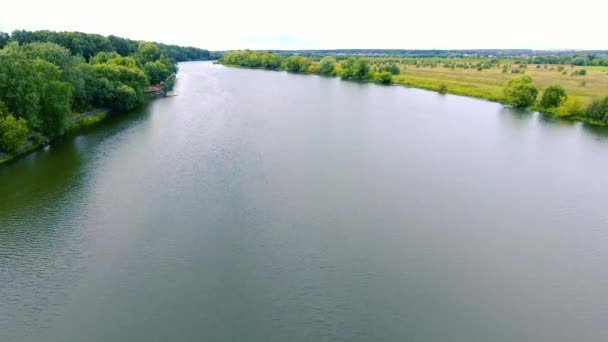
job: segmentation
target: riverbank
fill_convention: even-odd
[[[99,108],[94,110],[74,115],[68,119],[68,120],[64,134],[53,137],[36,134],[31,134],[27,139],[26,143],[16,149],[15,153],[9,153],[0,150],[0,164],[5,163],[28,154],[45,146],[55,139],[68,133],[76,130],[94,125],[106,119],[111,114],[111,110],[108,108]]]
[[[113,115],[119,115],[121,112],[115,112],[108,108],[98,108],[90,111],[74,115],[68,119],[64,133],[54,137],[37,134],[31,134],[27,139],[26,143],[16,149],[16,152],[12,153],[5,152],[0,150],[0,165],[25,156],[28,154],[46,146],[56,139],[67,134],[84,128],[91,127],[107,119]],[[173,75],[171,84],[164,89],[171,90],[175,83],[175,77]],[[161,96],[149,96],[148,101],[152,100]]]

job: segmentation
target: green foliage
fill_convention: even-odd
[[[563,87],[559,85],[550,85],[544,92],[541,98],[540,102],[540,106],[545,109],[557,108],[568,98],[567,94]]]
[[[376,83],[385,84],[391,84],[392,82],[392,75],[390,72],[386,71],[383,71],[376,74],[374,80]]]
[[[17,119],[13,116],[9,114],[9,115],[0,118],[0,149],[5,151],[12,152],[20,146],[25,144],[29,132],[26,119],[21,118]]]
[[[446,94],[448,90],[448,88],[446,84],[440,84],[438,90],[438,92],[442,94]]]
[[[326,56],[321,59],[319,63],[319,74],[324,75],[333,75],[335,71],[336,65],[336,59],[332,57],[328,56]]]
[[[166,93],[172,90],[176,82],[176,77],[177,76],[173,75],[172,76],[168,78],[163,86],[163,91]]]
[[[147,42],[140,42],[137,50],[135,54],[135,59],[138,61],[139,65],[144,65],[148,62],[152,62],[160,59],[162,53],[160,49],[155,45],[151,43]]]
[[[89,65],[83,65],[83,71],[87,78],[87,89],[91,97],[92,102],[97,105],[109,107],[118,110],[129,110],[142,103],[144,99],[143,92],[149,84],[146,74],[138,67],[127,62],[122,64],[113,62],[111,60],[106,63]]]
[[[571,76],[585,76],[587,73],[586,69],[578,69],[580,70],[576,70],[571,73]]]
[[[382,72],[383,71],[391,73],[393,75],[399,75],[400,73],[400,68],[394,63],[390,63],[386,65],[383,65],[378,71]]]
[[[122,56],[126,56],[134,54],[140,46],[140,42],[134,40],[113,36],[106,37],[96,34],[89,34],[78,32],[29,31],[17,30],[11,34],[11,39],[22,45],[34,42],[51,42],[62,46],[70,50],[71,54],[83,56],[87,61],[91,57],[96,55],[100,52],[116,52]],[[208,50],[191,47],[184,47],[159,43],[152,43],[164,54],[171,60],[179,62],[183,61],[200,60],[208,60],[213,58]],[[2,35],[0,35],[0,49],[2,46]]]
[[[369,63],[366,59],[362,58],[356,58],[350,57],[342,62],[342,69],[343,71],[341,77],[348,80],[365,80],[369,78],[370,71],[370,67]]]
[[[575,97],[571,96],[564,100],[557,109],[556,114],[561,117],[565,117],[581,115],[583,112],[583,105],[580,99]]]
[[[10,40],[10,36],[8,33],[0,31],[0,49],[4,47]]]
[[[286,62],[287,70],[291,72],[307,72],[311,62],[308,58],[301,56],[291,56],[287,58]]]
[[[503,86],[503,92],[506,102],[520,108],[525,108],[532,105],[535,101],[538,94],[538,89],[534,85],[530,76],[524,76],[516,79],[514,79],[508,82]]]
[[[604,99],[594,101],[589,105],[585,113],[585,116],[593,120],[599,121],[605,124],[608,124],[608,97],[602,98]]]
[[[147,62],[144,66],[144,70],[149,79],[151,84],[157,84],[166,79],[171,73],[169,69],[165,64],[160,61],[155,61],[151,62]]]

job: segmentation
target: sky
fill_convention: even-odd
[[[418,49],[473,49],[496,48],[557,49],[608,49],[605,24],[608,1],[596,0],[565,1],[529,0],[496,1],[490,0],[342,1],[320,0],[295,1],[263,0],[226,0],[198,1],[180,0],[160,1],[106,0],[102,1],[48,0],[5,0],[0,7],[0,31],[10,32],[15,29],[35,30],[78,31],[198,47],[213,50],[250,49],[322,49],[355,48]]]

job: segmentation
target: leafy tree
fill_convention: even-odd
[[[503,91],[505,98],[506,102],[520,108],[526,108],[534,103],[538,94],[538,89],[534,85],[530,76],[524,76],[519,78],[514,79],[506,83],[503,87]]]
[[[356,58],[350,57],[344,61],[343,60],[342,67],[343,71],[342,75],[341,75],[343,79],[354,80],[364,80],[368,78],[370,71],[370,67],[369,63],[366,59],[362,58]]]
[[[145,42],[140,42],[137,50],[135,54],[135,57],[139,64],[143,65],[148,62],[152,62],[160,59],[162,52],[156,45],[151,43]]]
[[[376,74],[375,76],[375,80],[377,83],[384,84],[391,84],[392,82],[392,75],[390,72],[386,71],[382,71],[382,72]]]
[[[10,40],[10,36],[8,33],[0,31],[0,49],[4,47]]]
[[[71,92],[72,88],[69,83],[61,81],[61,70],[59,67],[41,59],[37,59],[32,63],[40,78],[40,83],[38,84],[39,102],[39,113],[40,127],[43,133],[51,135],[62,134],[65,127],[66,121],[71,109],[72,94]]]
[[[19,47],[17,43],[9,43],[0,53],[0,101],[3,101],[7,110],[17,116],[27,119],[33,127],[37,127],[40,97],[39,90],[41,80],[33,65],[32,61],[27,59],[25,55],[19,51]]]
[[[113,35],[109,35],[108,39],[111,43],[115,51],[122,56],[127,56],[132,54],[136,51],[137,47],[137,42],[132,40],[119,37]]]
[[[97,64],[106,63],[110,60],[122,56],[115,52],[100,52],[93,56],[89,59],[89,63],[92,64]]]
[[[544,92],[540,101],[540,106],[545,109],[556,108],[560,106],[562,102],[564,102],[568,97],[566,92],[562,86],[558,85],[550,85]]]
[[[96,64],[91,65],[87,64],[82,66],[83,72],[86,76],[86,82],[88,91],[94,104],[98,105],[111,107],[117,110],[129,110],[142,103],[144,99],[143,91],[149,84],[148,78],[144,72],[128,58],[120,57],[119,60],[112,59],[106,63]],[[121,86],[128,86],[130,89]]]
[[[287,70],[291,72],[307,72],[308,68],[309,67],[311,63],[309,59],[305,57],[301,56],[291,56],[287,58]]]
[[[583,104],[579,98],[571,96],[561,103],[556,112],[557,115],[561,117],[567,117],[572,116],[579,115],[583,113]]]
[[[604,99],[594,101],[589,105],[585,113],[586,117],[599,121],[606,123],[608,123],[608,97],[602,98]]]
[[[29,132],[26,119],[20,118],[18,119],[9,114],[9,115],[0,118],[0,149],[5,151],[12,152],[25,143]]]
[[[329,56],[325,56],[320,60],[319,65],[319,73],[322,75],[331,75],[335,72],[336,62],[335,58]]]
[[[149,79],[151,84],[157,84],[166,79],[171,73],[169,69],[166,65],[159,61],[152,62],[147,62],[144,66],[144,71],[146,75],[147,75]]]

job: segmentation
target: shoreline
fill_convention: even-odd
[[[108,108],[99,108],[86,112],[78,114],[68,118],[65,131],[60,135],[52,137],[47,137],[43,136],[38,142],[35,142],[34,135],[28,136],[27,142],[19,148],[17,153],[9,153],[0,151],[0,166],[24,157],[48,145],[55,140],[77,130],[91,127],[105,120],[114,115],[119,115],[124,112],[115,112]],[[158,96],[149,96],[142,105],[146,104],[150,101],[160,97]]]
[[[26,143],[19,147],[17,153],[9,153],[0,150],[0,166],[7,163],[21,158],[33,152],[50,144],[52,141],[69,133],[77,130],[93,126],[105,120],[109,117],[113,115],[121,114],[123,112],[115,112],[109,108],[97,108],[92,110],[74,115],[67,119],[65,130],[61,135],[52,137],[44,136],[36,138],[34,134],[30,135],[27,139]],[[169,92],[173,89],[178,76],[174,73],[167,78],[164,83],[160,92],[146,95],[146,98],[140,106],[146,104],[150,101],[160,97],[166,97]],[[37,139],[40,141],[35,141]]]
[[[54,140],[76,130],[92,126],[107,119],[112,113],[111,109],[107,108],[98,108],[91,111],[81,113],[69,118],[67,121],[66,128],[63,134],[52,137],[48,137],[44,136],[36,142],[35,141],[34,135],[29,136],[26,143],[18,148],[18,153],[12,153],[0,152],[0,165],[16,160],[50,144]]]

